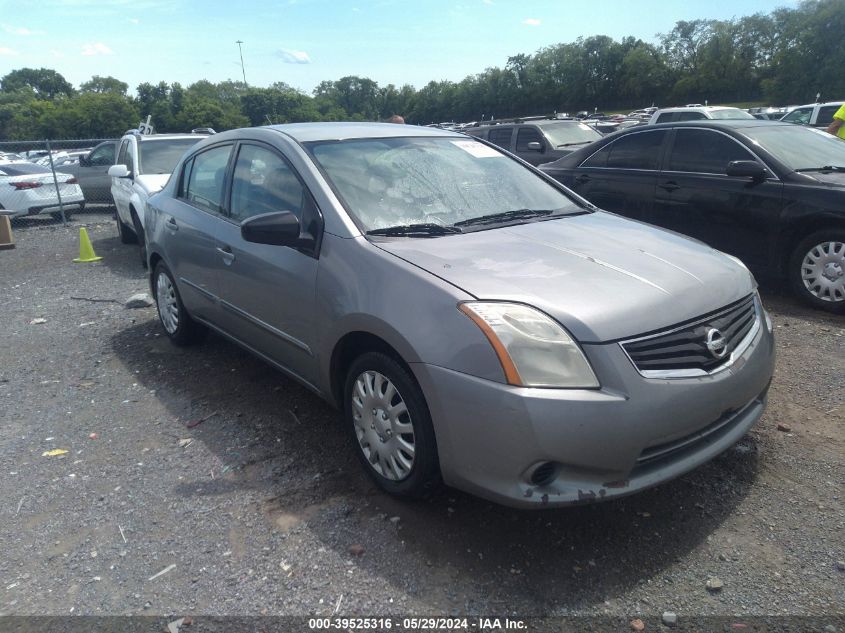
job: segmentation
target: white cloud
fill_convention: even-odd
[[[538,19],[532,18],[528,18],[523,21],[523,24],[530,26],[539,26],[542,22]]]
[[[41,31],[34,31],[29,29],[25,27],[14,27],[5,23],[2,28],[5,32],[13,35],[24,36],[28,36],[42,34],[44,33]]]
[[[299,64],[307,64],[312,62],[309,56],[306,52],[287,49],[279,49],[276,54],[279,57],[286,63]]]
[[[96,43],[83,45],[82,50],[82,55],[85,56],[108,55],[114,54],[110,48],[103,44],[99,42]]]
[[[16,56],[20,54],[16,51],[7,47],[0,47],[0,56]]]

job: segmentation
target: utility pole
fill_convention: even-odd
[[[236,41],[236,42],[239,48],[240,58],[242,70],[243,80],[243,81],[246,86],[246,81],[245,74],[243,58],[241,44],[242,46],[243,41],[239,40]]]

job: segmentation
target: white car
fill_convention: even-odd
[[[656,110],[649,119],[648,124],[666,123],[682,121],[702,120],[709,119],[754,119],[755,117],[747,112],[735,107],[721,106],[711,106],[691,105],[683,107],[664,108]]]
[[[782,117],[780,120],[785,122],[810,126],[825,129],[833,122],[833,116],[845,102],[841,101],[834,101],[832,102],[808,104],[795,107]]]
[[[143,135],[134,130],[122,137],[114,164],[107,170],[111,180],[111,193],[115,203],[118,233],[122,243],[139,243],[142,263],[146,266],[146,242],[144,233],[146,200],[153,194],[162,189],[169,179],[173,169],[185,151],[201,140],[208,137],[208,133],[172,134],[157,134]]]
[[[13,217],[46,214],[50,214],[56,219],[61,219],[60,196],[66,219],[70,217],[73,211],[83,209],[85,204],[83,193],[76,180],[72,175],[57,172],[55,182],[50,168],[23,161],[0,163],[0,209],[6,210],[6,214]],[[56,188],[58,182],[58,194]]]

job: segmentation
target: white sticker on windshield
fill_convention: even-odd
[[[462,149],[473,156],[479,158],[498,157],[502,157],[504,156],[492,148],[488,146],[478,142],[470,140],[459,140],[457,141],[450,141],[456,146]]]

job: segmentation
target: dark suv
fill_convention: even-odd
[[[546,119],[529,122],[519,121],[504,123],[490,123],[467,129],[467,134],[484,139],[516,155],[530,164],[537,165],[556,160],[579,148],[602,138],[602,134],[590,126],[579,121]]]

